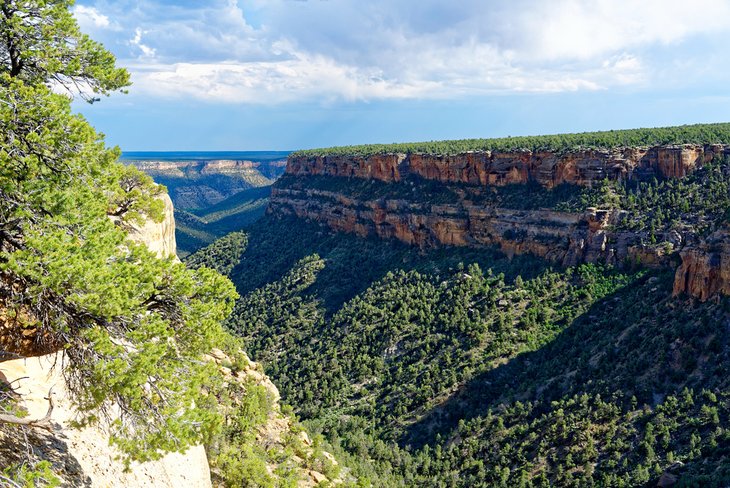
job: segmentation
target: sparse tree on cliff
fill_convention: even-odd
[[[69,10],[71,0],[3,0],[0,4],[0,310],[0,360],[63,350],[66,381],[85,422],[110,421],[114,440],[129,459],[154,460],[166,451],[181,451],[218,428],[219,420],[211,404],[214,397],[203,392],[214,390],[215,366],[200,359],[222,340],[221,321],[230,313],[236,294],[229,281],[209,269],[190,270],[172,258],[160,259],[144,247],[128,240],[127,226],[142,219],[161,219],[162,205],[156,197],[162,190],[143,174],[117,162],[119,150],[105,147],[102,137],[80,116],[71,113],[71,97],[80,96],[88,102],[129,85],[127,71],[116,67],[113,55],[81,33]],[[0,394],[0,424],[33,424],[33,419],[18,419],[7,397]],[[59,85],[69,89],[66,95],[52,93]]]

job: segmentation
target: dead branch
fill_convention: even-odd
[[[48,409],[44,417],[40,419],[30,419],[8,414],[0,414],[0,423],[25,426],[30,427],[37,427],[49,431],[53,431],[54,427],[51,423],[51,416],[54,408],[53,395],[53,388],[51,388],[48,393],[47,399],[49,403]]]

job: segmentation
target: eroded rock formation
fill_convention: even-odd
[[[716,232],[697,244],[688,246],[681,251],[682,263],[676,272],[674,286],[674,294],[678,295],[684,293],[698,298],[703,301],[719,293],[730,295],[730,231],[724,229]]]
[[[292,156],[289,160],[285,174],[303,176],[320,175],[375,179],[387,182],[398,182],[408,173],[444,183],[462,183],[478,185],[502,185],[535,181],[548,189],[563,183],[590,185],[607,178],[612,179],[630,179],[638,177],[681,177],[718,155],[730,154],[730,145],[683,145],[679,146],[659,146],[647,148],[620,148],[609,150],[582,150],[563,153],[523,151],[507,152],[470,152],[454,155],[412,154],[395,154],[375,155],[367,157],[334,155],[328,156]]]
[[[621,180],[683,177],[715,158],[730,156],[730,145],[684,145],[604,150],[586,150],[558,153],[525,151],[505,152],[471,152],[448,156],[428,154],[390,154],[369,156],[290,156],[285,177],[274,186],[268,212],[278,215],[292,215],[323,224],[336,231],[394,239],[423,248],[442,245],[463,246],[497,245],[508,255],[529,253],[567,265],[585,262],[629,263],[656,266],[670,265],[672,254],[678,253],[682,260],[675,284],[675,295],[684,293],[703,300],[717,293],[730,294],[730,238],[721,233],[691,246],[685,244],[696,240],[674,231],[656,237],[663,245],[646,245],[646,236],[641,233],[615,230],[623,217],[622,212],[593,209],[579,213],[559,212],[545,209],[515,210],[474,202],[474,191],[462,191],[464,187],[479,189],[510,184],[537,183],[547,189],[566,183],[589,187],[605,179]],[[402,185],[400,196],[353,198],[346,191],[324,190],[308,184],[310,177],[335,177],[340,185],[348,185],[351,178],[376,180],[394,185]],[[444,191],[457,196],[456,201],[448,203],[424,202],[422,198],[414,198],[406,183],[414,178],[443,184]]]

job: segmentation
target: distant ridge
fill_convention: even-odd
[[[291,151],[126,151],[122,153],[121,159],[127,161],[147,161],[151,160],[162,161],[197,161],[230,160],[269,161],[283,159],[287,158]]]

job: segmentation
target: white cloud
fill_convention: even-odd
[[[134,37],[130,40],[130,44],[138,48],[141,52],[141,58],[154,58],[156,53],[155,49],[147,45],[142,42],[142,36],[144,33],[141,28],[136,28]]]
[[[552,0],[548,2],[534,2],[534,8],[526,11],[520,20],[528,39],[526,47],[529,55],[543,59],[562,59],[569,58],[586,59],[603,54],[654,43],[667,44],[678,42],[694,34],[726,30],[730,25],[730,2],[722,0]]]
[[[161,5],[159,0],[96,0],[95,7],[76,6],[76,16],[95,23],[92,13],[124,26],[125,40],[110,36],[106,44],[128,46],[128,51],[119,54],[123,64],[131,65],[135,91],[170,97],[192,97],[207,100],[248,103],[276,103],[305,99],[322,101],[415,98],[452,98],[486,93],[549,92],[608,89],[629,86],[647,87],[686,75],[659,69],[654,58],[659,52],[671,62],[685,54],[672,54],[674,48],[694,37],[716,35],[730,30],[730,0],[528,0],[463,0],[454,3],[443,0],[375,0],[363,1],[215,0],[186,8],[182,3]]]
[[[109,17],[100,13],[96,8],[82,5],[78,5],[73,8],[73,13],[82,29],[88,30],[92,28],[109,28],[111,24]]]

